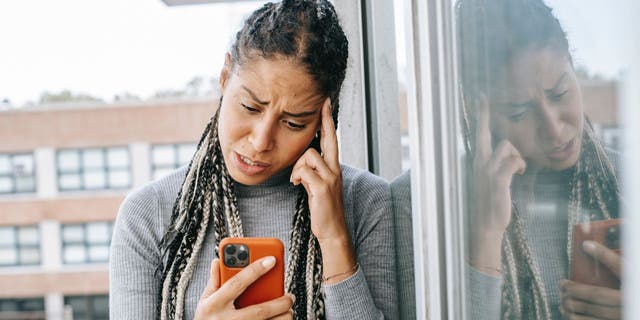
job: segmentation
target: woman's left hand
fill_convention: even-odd
[[[303,184],[308,196],[311,215],[311,230],[320,243],[327,240],[344,237],[347,231],[344,215],[342,188],[342,177],[338,154],[338,146],[334,123],[331,114],[331,100],[327,98],[321,110],[321,117],[320,142],[322,154],[310,147],[298,160],[294,166],[290,180],[295,185]]]
[[[622,292],[619,290],[582,284],[568,280],[563,280],[561,284],[562,302],[561,309],[566,319],[622,319]],[[585,251],[595,259],[603,264],[608,268],[620,279],[621,269],[622,260],[621,256],[612,250],[597,242],[589,241],[589,244],[584,246]]]
[[[331,114],[331,100],[327,99],[322,108],[320,147],[321,145],[322,155],[312,148],[308,149],[295,164],[291,176],[291,182],[296,185],[302,184],[307,192],[312,232],[318,240],[321,252],[328,252],[332,254],[322,255],[323,265],[323,277],[330,277],[332,281],[322,281],[326,284],[336,283],[347,278],[353,274],[357,265],[353,246],[351,242],[345,219],[342,189],[342,177],[338,154],[338,146],[335,126]]]

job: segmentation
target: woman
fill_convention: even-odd
[[[387,183],[369,173],[339,164],[335,126],[337,122],[339,93],[347,65],[347,40],[339,24],[335,10],[329,1],[286,0],[276,4],[267,3],[251,15],[237,35],[220,75],[221,97],[220,105],[203,135],[190,165],[131,194],[122,205],[116,223],[110,263],[111,295],[111,319],[292,319],[370,319],[395,318],[396,311],[390,194]],[[274,265],[268,257],[250,265],[224,285],[219,284],[217,252],[220,240],[227,236],[276,237],[283,241],[287,250],[285,296],[259,305],[236,309],[232,302],[249,285]]]
[[[606,151],[596,137],[583,109],[582,99],[565,33],[549,7],[540,0],[460,0],[456,7],[467,150],[472,173],[469,225],[469,304],[471,319],[557,319],[563,317],[571,319],[617,319],[621,317],[621,294],[619,290],[591,286],[567,280],[571,264],[573,226],[579,222],[614,218],[618,216],[619,190],[612,153]],[[586,241],[582,246],[587,253],[597,258],[619,276],[620,272],[620,255],[597,243]]]

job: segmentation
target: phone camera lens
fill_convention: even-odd
[[[238,259],[242,260],[246,260],[248,257],[248,253],[246,251],[243,251],[239,252],[237,256],[238,258]]]
[[[228,257],[226,260],[226,264],[229,266],[235,266],[237,261],[235,257]]]
[[[229,245],[225,246],[225,250],[224,248],[226,254],[231,255],[235,253],[236,251],[236,247],[233,245]]]
[[[610,227],[607,231],[605,238],[608,247],[613,249],[617,249],[620,245],[619,240],[619,228],[615,226],[614,227]]]

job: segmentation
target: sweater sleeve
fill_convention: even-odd
[[[154,276],[156,269],[160,264],[160,254],[158,246],[161,233],[157,194],[151,186],[147,186],[133,193],[127,197],[121,206],[115,223],[110,252],[109,269],[110,293],[110,319],[154,319],[158,297],[161,286],[160,280]]]
[[[326,317],[330,320],[337,319],[398,319],[398,313],[395,262],[394,255],[395,245],[390,191],[388,183],[367,173],[345,191],[346,196],[351,195],[351,201],[346,201],[345,210],[355,248],[359,269],[354,275],[338,283],[330,285],[323,285],[325,300]]]
[[[469,265],[466,265],[466,270],[468,282],[466,299],[468,315],[468,319],[487,320],[497,320],[501,318],[501,302],[503,278],[485,274]]]

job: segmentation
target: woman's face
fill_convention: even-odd
[[[529,164],[553,170],[562,170],[573,166],[578,160],[581,148],[583,127],[583,106],[581,92],[571,63],[568,56],[550,48],[525,50],[517,55],[498,76],[496,85],[492,90],[489,99],[491,107],[491,127],[494,138],[509,140]]]
[[[293,164],[305,151],[314,137],[320,123],[320,112],[325,98],[319,94],[314,81],[304,68],[294,61],[283,58],[264,59],[256,58],[232,69],[228,57],[227,62],[221,73],[220,81],[223,98],[221,105],[218,134],[225,163],[231,176],[235,181],[247,185],[254,185],[262,183],[270,177]]]

